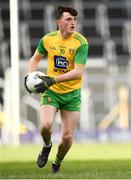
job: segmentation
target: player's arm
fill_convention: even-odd
[[[87,60],[88,48],[88,44],[85,44],[81,46],[77,49],[75,57],[74,65],[74,69],[62,75],[55,77],[55,80],[57,83],[60,82],[68,81],[80,78],[82,75],[84,71],[86,62]]]
[[[83,64],[75,64],[75,65],[74,69],[62,75],[60,75],[56,77],[55,78],[56,83],[61,82],[69,81],[72,80],[77,79],[81,77],[84,71],[85,67]]]
[[[40,60],[41,60],[46,53],[46,49],[44,43],[45,42],[43,37],[39,42],[36,50],[34,54],[30,59],[28,65],[28,72],[31,72],[37,70],[39,65]]]
[[[43,58],[43,55],[38,52],[38,50],[36,50],[32,57],[29,59],[28,66],[28,72],[26,76],[25,77],[24,81],[24,85],[26,89],[29,93],[31,93],[27,86],[27,83],[26,82],[29,75],[29,73],[30,73],[37,70],[39,65],[40,60]]]
[[[28,74],[25,76],[24,85],[27,91],[30,92],[29,89],[28,89],[26,84],[27,78],[29,74],[30,73],[37,70],[39,65],[39,63],[43,57],[46,52],[46,50],[44,46],[43,39],[43,37],[39,42],[36,50],[32,57],[29,59],[28,64]]]
[[[61,82],[67,81],[79,78],[82,76],[84,69],[85,69],[83,65],[79,64],[76,64],[74,69],[69,72],[68,72],[65,74],[55,77],[56,78],[45,76],[39,76],[39,78],[43,80],[42,81],[40,84],[36,85],[36,91],[39,93],[43,92],[49,88],[51,86],[56,83]]]
[[[30,73],[37,70],[39,65],[39,63],[43,57],[43,54],[41,54],[37,51],[39,50],[36,50],[32,57],[29,59],[28,66],[28,73]]]

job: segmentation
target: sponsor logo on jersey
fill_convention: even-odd
[[[61,56],[56,56],[55,54],[54,59],[54,67],[56,68],[60,68],[65,69],[69,66],[69,62],[65,57]]]

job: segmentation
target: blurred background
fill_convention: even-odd
[[[89,54],[82,89],[82,104],[81,113],[77,129],[75,135],[75,141],[78,142],[129,142],[131,139],[131,87],[131,32],[131,0],[47,0],[18,0],[18,46],[19,52],[13,52],[19,55],[11,62],[11,49],[13,45],[10,40],[11,33],[10,12],[11,3],[15,3],[15,0],[0,0],[0,144],[12,144],[16,145],[22,143],[41,143],[41,138],[38,131],[39,123],[39,100],[41,98],[37,95],[31,95],[26,92],[24,88],[24,77],[27,72],[27,64],[28,60],[34,52],[41,37],[47,32],[56,30],[55,13],[55,8],[59,5],[71,6],[77,9],[79,13],[78,22],[78,30],[88,39],[89,45]],[[53,135],[53,140],[57,142],[59,140],[60,126],[60,118],[58,113],[56,118]],[[12,85],[11,77],[12,77],[11,69],[14,63],[17,62],[16,71],[18,70],[18,82],[13,82],[16,86]],[[41,63],[40,70],[46,72],[46,62],[44,58]],[[15,97],[13,92],[17,92]],[[12,32],[14,36],[16,32]]]

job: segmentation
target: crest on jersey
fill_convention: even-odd
[[[51,102],[52,100],[52,98],[48,97],[48,102]]]
[[[74,54],[75,50],[70,48],[69,50],[69,54]]]
[[[60,54],[65,54],[65,50],[64,49],[60,49]]]

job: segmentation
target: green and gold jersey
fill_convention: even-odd
[[[47,70],[47,75],[53,77],[64,74],[73,69],[75,64],[80,64],[85,65],[86,63],[88,51],[88,44],[86,38],[81,35],[80,33],[76,32],[73,33],[71,37],[64,39],[62,38],[60,33],[59,31],[55,31],[47,34],[41,39],[38,45],[37,50],[39,53],[44,55],[47,54],[48,61]],[[50,89],[56,92],[61,94],[65,93],[70,92],[76,89],[80,89],[81,87],[82,78],[78,78],[80,79],[71,80],[66,82],[57,83],[50,87]]]

